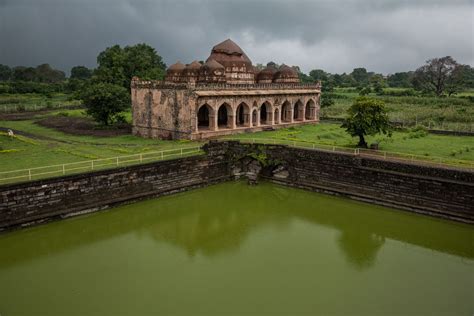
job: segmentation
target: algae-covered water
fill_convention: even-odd
[[[27,315],[472,315],[474,308],[474,228],[470,226],[330,196],[264,183],[254,187],[237,181],[133,204],[110,210],[0,235],[0,316]]]

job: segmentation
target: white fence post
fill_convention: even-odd
[[[28,169],[28,177],[30,181],[32,178],[31,169]]]
[[[116,157],[116,164],[118,167],[119,163],[119,157]]]
[[[64,165],[63,163],[62,168],[63,175],[65,175],[65,163]]]
[[[91,170],[95,169],[94,168],[94,162],[92,159],[91,164]]]

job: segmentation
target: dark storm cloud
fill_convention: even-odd
[[[33,65],[48,63],[65,70],[79,64],[94,66],[97,54],[106,47],[115,44],[126,45],[145,42],[155,47],[169,65],[177,60],[184,62],[206,59],[213,45],[229,37],[235,40],[247,53],[254,62],[264,63],[270,60],[301,66],[305,71],[315,68],[322,68],[334,72],[350,71],[355,67],[363,66],[371,70],[385,73],[412,69],[432,57],[451,55],[462,63],[474,64],[473,30],[474,6],[472,1],[383,1],[379,0],[313,1],[197,1],[188,1],[66,0],[0,0],[0,63],[12,65]]]

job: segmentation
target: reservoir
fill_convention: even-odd
[[[229,182],[187,192],[144,201],[108,210],[7,233],[0,234],[0,315],[300,315],[472,315],[474,308],[474,227],[470,226],[338,197],[289,188],[268,183],[250,186],[243,182]]]

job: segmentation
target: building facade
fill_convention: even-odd
[[[319,120],[321,84],[301,84],[296,69],[285,65],[276,68],[272,63],[262,70],[257,70],[242,49],[229,39],[213,47],[211,54],[205,63],[194,61],[187,65],[178,62],[170,66],[163,81],[147,81],[134,77],[131,84],[133,127],[133,134],[145,137],[168,139],[203,139],[218,136],[288,127],[303,124],[316,124]]]

